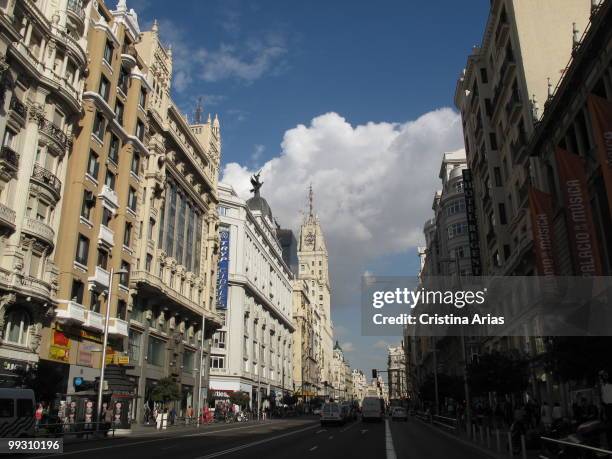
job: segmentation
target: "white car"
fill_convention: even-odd
[[[400,420],[407,421],[408,419],[407,412],[405,408],[403,407],[393,407],[392,409],[391,416],[392,420]]]
[[[312,412],[315,415],[320,415],[322,410],[321,411],[321,407],[316,407],[318,408],[314,408]]]
[[[341,424],[345,423],[345,418],[342,412],[341,406],[337,403],[327,403],[322,407],[320,420],[322,426],[330,423]]]
[[[363,399],[361,407],[362,417],[362,421],[367,421],[372,420],[381,421],[383,418],[384,403],[382,399],[378,397],[374,397],[370,396]]]

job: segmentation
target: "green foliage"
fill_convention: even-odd
[[[179,400],[181,397],[181,393],[179,389],[178,385],[171,377],[167,377],[159,380],[156,386],[152,389],[151,394],[152,400],[166,403],[173,400]]]
[[[483,395],[490,392],[494,392],[500,395],[511,394],[525,390],[528,385],[528,362],[524,359],[511,356],[505,353],[495,351],[491,353],[479,356],[479,360],[468,365],[468,379],[471,391],[475,395]]]
[[[237,391],[230,394],[230,402],[239,406],[243,409],[247,407],[249,403],[250,399],[250,395],[247,392],[243,391]]]
[[[449,375],[442,373],[437,374],[439,399],[441,403],[446,397],[452,398],[455,400],[464,400],[464,393],[463,378],[459,376]],[[419,389],[421,399],[426,401],[435,402],[435,380],[433,374],[428,374]]]
[[[297,402],[297,397],[295,396],[286,394],[286,395],[283,396],[282,401],[283,404],[291,406],[296,404]]]

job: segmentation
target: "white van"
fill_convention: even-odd
[[[380,421],[383,417],[383,408],[384,404],[382,399],[378,397],[365,397],[362,402],[361,408],[362,416],[362,421],[375,420]]]
[[[29,389],[7,388],[0,388],[0,437],[5,438],[34,437],[35,411],[35,398],[33,390]]]

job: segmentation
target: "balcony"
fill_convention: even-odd
[[[56,317],[59,321],[64,322],[69,322],[77,324],[84,324],[86,316],[86,311],[84,307],[80,304],[74,301],[58,300],[58,306],[56,310]]]
[[[122,336],[127,337],[128,335],[128,323],[125,321],[118,318],[109,318],[109,327],[108,331],[110,335]]]
[[[36,182],[48,189],[54,194],[56,199],[60,199],[62,185],[60,180],[50,171],[43,167],[35,163],[32,175],[32,179]]]
[[[106,185],[103,185],[102,189],[98,196],[100,198],[104,200],[108,204],[109,204],[112,209],[118,209],[119,205],[117,194],[111,188]]]
[[[496,30],[495,35],[495,45],[498,49],[499,48],[504,45],[506,39],[508,35],[509,29],[509,24],[506,22],[500,20],[500,22]]]
[[[85,21],[85,12],[82,6],[82,0],[68,0],[67,7],[67,16],[71,21],[79,30],[83,28]]]
[[[27,233],[35,237],[53,248],[54,242],[54,231],[52,227],[42,221],[28,217],[24,217],[22,230]]]
[[[122,64],[126,69],[130,70],[135,66],[136,66],[137,62],[136,58],[128,51],[121,54]]]
[[[57,126],[52,122],[42,117],[39,121],[39,132],[45,135],[51,141],[51,145],[55,145],[61,154],[65,153],[69,147],[70,142],[67,135]]]
[[[518,91],[513,91],[510,96],[508,101],[506,104],[505,109],[509,124],[513,123],[516,117],[520,112],[522,104]]]
[[[6,227],[12,230],[16,229],[15,228],[15,224],[16,214],[14,210],[5,205],[0,203],[0,226]]]
[[[85,320],[82,327],[88,328],[99,331],[104,331],[104,318],[102,314],[91,311],[85,311]]]
[[[114,247],[114,233],[111,229],[104,225],[100,225],[100,228],[98,238],[98,244],[105,245],[109,247]]]
[[[18,169],[19,165],[19,154],[7,145],[1,147],[0,152],[0,171],[5,170],[11,173],[16,173]]]
[[[88,280],[89,284],[94,288],[100,290],[108,289],[110,282],[110,273],[106,270],[98,266],[95,267],[94,275],[89,277]]]
[[[19,282],[22,293],[35,296],[46,299],[50,299],[52,296],[52,290],[51,285],[47,282],[38,278],[30,276],[19,276]]]

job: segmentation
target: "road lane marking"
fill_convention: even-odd
[[[316,432],[314,433],[316,434],[323,433],[321,432],[326,432],[326,429],[321,429]]]
[[[220,451],[196,458],[197,459],[210,459],[229,454],[238,451],[270,442],[293,435],[299,433],[316,428],[316,425],[307,427],[282,434],[272,437],[267,438],[253,442],[241,445],[225,450]]]
[[[181,438],[200,436],[211,435],[222,432],[226,432],[236,430],[240,430],[250,428],[269,426],[269,424],[256,424],[249,426],[211,430],[210,431],[194,434],[188,434],[177,436],[163,436],[165,437],[126,443],[121,442],[114,445],[103,446],[72,451],[57,454],[37,456],[37,459],[52,457],[64,456],[109,449],[115,448],[132,446],[156,442],[171,440],[177,440]],[[314,425],[308,428],[314,428]]]
[[[396,459],[396,453],[393,445],[393,441],[390,427],[388,419],[385,419],[385,430],[386,452],[386,458],[389,459]]]
[[[367,431],[368,433],[368,429],[362,429],[361,432],[362,435],[366,433]]]
[[[316,445],[312,447],[312,449],[311,447],[309,451],[313,451],[317,449],[319,447]]]
[[[348,427],[343,428],[340,432],[344,432],[348,430],[357,424],[355,423],[350,424]]]
[[[331,440],[334,438],[333,435],[331,436],[329,436],[328,439]]]

